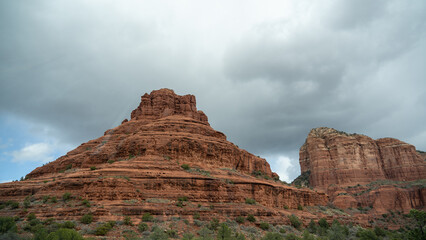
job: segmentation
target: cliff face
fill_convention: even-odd
[[[180,96],[168,89],[162,89],[142,96],[141,104],[132,112],[130,121],[125,120],[120,126],[106,131],[104,136],[81,145],[55,161],[38,168],[28,174],[25,181],[0,184],[0,201],[13,200],[21,201],[29,195],[38,203],[29,210],[41,217],[54,217],[58,219],[75,219],[90,211],[99,220],[120,220],[123,215],[139,216],[145,211],[164,219],[175,216],[190,217],[196,212],[201,213],[201,219],[220,218],[252,214],[260,218],[268,218],[272,222],[288,221],[281,217],[299,206],[326,205],[328,198],[326,194],[306,189],[298,189],[273,180],[277,175],[273,173],[265,159],[255,156],[226,140],[226,136],[210,127],[206,116],[202,111],[197,111],[195,97],[191,95]],[[71,205],[50,204],[41,200],[47,197],[61,197],[66,191],[76,198],[86,199],[92,203],[89,209],[83,208],[78,202]],[[246,199],[254,199],[258,204],[253,205],[245,204]],[[19,208],[13,214],[21,215]],[[188,201],[177,200],[184,196]],[[253,173],[263,176],[256,178]]]
[[[422,158],[416,151],[414,146],[408,144],[393,138],[386,138],[375,140],[367,136],[356,134],[348,134],[329,128],[317,128],[310,131],[305,143],[300,149],[300,163],[302,172],[311,171],[310,180],[311,187],[326,188],[333,183],[341,186],[359,184],[364,184],[381,179],[385,179],[397,181],[411,181],[426,178],[426,166]]]
[[[426,165],[423,157],[416,150],[414,146],[393,138],[384,138],[376,140],[364,135],[344,133],[331,128],[322,127],[311,130],[304,145],[300,149],[300,164],[302,173],[308,174],[310,186],[324,190],[329,194],[331,201],[339,208],[372,207],[375,212],[386,212],[390,210],[408,211],[413,208],[424,208],[426,196],[424,189],[426,176]]]

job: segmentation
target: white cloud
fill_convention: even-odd
[[[281,180],[288,182],[291,182],[294,178],[293,174],[292,173],[294,165],[291,163],[296,161],[287,156],[283,156],[281,155],[275,160],[270,161],[270,162],[273,166],[273,170],[279,175]]]
[[[0,183],[5,183],[12,182],[14,180],[0,180]]]
[[[47,143],[34,143],[36,144],[31,144],[26,146],[21,149],[20,150],[11,152],[10,154],[12,157],[12,162],[37,162],[44,163],[49,162],[54,160],[53,153],[54,147],[51,146]]]

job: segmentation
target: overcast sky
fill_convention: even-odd
[[[375,138],[394,137],[415,145],[419,150],[426,150],[426,0],[403,0],[373,1],[369,0],[275,1],[206,1],[76,0],[70,1],[6,0],[0,3],[0,182],[18,179],[42,164],[53,160],[85,142],[103,135],[105,130],[119,125],[139,103],[142,94],[164,87],[174,89],[177,94],[194,94],[197,99],[197,107],[206,113],[213,128],[225,133],[230,141],[255,154],[266,158],[283,180],[290,181],[299,175],[298,151],[311,128],[322,126],[332,127],[342,131],[361,133]]]

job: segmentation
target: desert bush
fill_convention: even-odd
[[[173,238],[177,238],[178,236],[178,234],[176,230],[172,229],[168,229],[167,231],[166,229],[166,233],[169,237]]]
[[[232,231],[227,225],[226,223],[221,223],[223,224],[220,224],[217,234],[217,239],[231,239]]]
[[[238,223],[240,223],[240,224],[245,222],[245,218],[241,216],[238,216],[235,221]]]
[[[80,220],[80,222],[84,224],[88,224],[92,223],[93,219],[93,215],[91,214],[85,214]]]
[[[206,227],[204,227],[198,231],[198,233],[200,237],[200,239],[213,239],[212,235],[213,233],[214,232],[210,230]]]
[[[68,229],[62,228],[52,233],[51,233],[47,236],[47,240],[84,240],[84,238],[76,231],[72,229]]]
[[[83,205],[87,207],[90,207],[91,206],[90,202],[86,199],[85,198],[82,202],[82,206]]]
[[[158,227],[154,228],[154,230],[150,235],[148,239],[153,240],[165,240],[169,239],[168,235],[163,231],[165,230],[163,230]]]
[[[254,199],[248,198],[246,200],[245,198],[245,203],[248,204],[252,205],[257,203],[256,202]]]
[[[93,171],[97,169],[96,168],[95,166],[91,166],[90,169],[91,170]]]
[[[133,226],[133,224],[131,220],[131,217],[129,216],[125,216],[124,221],[123,220],[124,225]]]
[[[200,213],[198,212],[194,212],[193,217],[193,219],[200,219]]]
[[[284,238],[281,234],[274,232],[269,232],[261,239],[264,240],[284,240]]]
[[[76,225],[74,222],[70,221],[67,221],[61,224],[61,228],[74,229]]]
[[[115,225],[115,221],[110,221],[108,222],[103,224],[97,227],[95,231],[95,235],[100,236],[105,236]]]
[[[65,202],[71,199],[72,197],[71,193],[67,192],[62,195],[62,200]]]
[[[147,224],[142,222],[142,224],[141,222],[138,226],[138,230],[141,232],[147,231],[148,229],[148,225]]]
[[[318,222],[318,225],[323,228],[327,229],[329,228],[329,224],[326,220],[325,218],[321,218]]]
[[[250,214],[247,216],[247,220],[250,222],[255,222],[256,220],[254,216]]]
[[[6,204],[12,208],[10,209],[15,209],[19,208],[19,203],[15,201],[8,201]]]
[[[297,209],[299,210],[303,210],[303,206],[299,205],[298,205]]]
[[[183,164],[182,163],[181,168],[185,170],[189,170],[190,168],[188,164]]]
[[[0,219],[0,234],[2,234],[8,232],[15,232],[17,231],[17,227],[15,222],[13,218],[14,217],[5,217],[1,216]]]
[[[294,215],[290,215],[289,218],[291,224],[294,228],[299,229],[301,227],[302,223],[298,217]]]
[[[153,221],[153,216],[149,213],[144,213],[144,215],[142,217],[142,221],[145,222],[149,222]]]
[[[285,240],[298,240],[301,239],[294,234],[295,233],[289,233],[291,234],[286,235]]]
[[[307,229],[309,233],[316,233],[317,231],[317,226],[313,219],[311,219],[310,223],[308,225]]]
[[[370,229],[364,229],[360,228],[356,234],[357,237],[361,240],[379,240],[379,239],[375,233]]]
[[[51,203],[57,203],[57,197],[55,196],[54,195],[51,199]]]
[[[268,223],[262,222],[261,222],[259,226],[262,230],[268,230],[270,227]]]
[[[30,213],[29,215],[28,213],[27,220],[28,221],[32,221],[30,220],[36,219],[36,217],[34,213]]]
[[[184,197],[180,197],[179,196],[178,201],[183,201],[181,202],[188,201],[188,197],[186,196],[182,196]]]
[[[194,239],[194,235],[191,233],[186,233],[184,234],[183,235],[182,240],[193,240]]]
[[[219,220],[215,218],[213,218],[210,222],[208,226],[207,225],[208,229],[215,231],[219,226]]]

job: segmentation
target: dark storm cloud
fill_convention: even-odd
[[[319,14],[311,13],[309,17],[288,21],[265,23],[242,37],[240,42],[229,48],[226,58],[226,70],[229,76],[240,85],[246,82],[261,82],[265,85],[274,84],[274,94],[263,99],[264,105],[261,110],[268,114],[258,114],[257,109],[247,116],[258,125],[248,135],[267,140],[261,143],[247,142],[246,144],[257,151],[278,152],[285,150],[289,151],[301,145],[310,127],[327,126],[350,131],[356,131],[382,137],[398,133],[395,137],[402,136],[396,129],[376,126],[376,123],[389,121],[404,128],[402,121],[424,116],[424,111],[417,111],[422,107],[416,103],[416,95],[423,96],[426,83],[422,80],[424,71],[417,69],[415,73],[399,76],[379,76],[384,70],[391,71],[390,67],[394,62],[398,62],[400,71],[409,65],[404,65],[404,56],[414,51],[424,51],[425,43],[425,3],[415,2],[402,6],[400,1],[377,2],[373,1],[345,1],[322,6],[327,11]],[[423,53],[417,52],[418,61],[425,63]],[[413,99],[413,103],[399,102],[400,98]],[[415,129],[410,127],[413,134],[424,129]],[[396,114],[400,109],[404,109],[402,115]]]
[[[196,94],[198,108],[206,113],[212,126],[226,134],[230,140],[257,155],[269,156],[276,167],[284,166],[289,179],[298,174],[298,151],[310,129],[319,126],[327,126],[350,132],[357,132],[376,137],[393,136],[414,144],[421,149],[426,149],[425,109],[426,95],[425,69],[426,43],[426,3],[422,1],[298,1],[277,1],[264,4],[253,1],[236,2],[222,1],[207,2],[187,1],[179,2],[117,1],[0,1],[0,114],[14,117],[33,125],[37,134],[56,139],[60,144],[75,145],[102,135],[105,130],[118,125],[139,104],[140,96],[147,92],[164,87],[175,89],[176,94]]]

